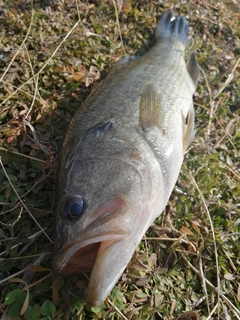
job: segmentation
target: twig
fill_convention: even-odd
[[[22,205],[34,221],[40,229],[45,235],[52,244],[53,242],[44,230],[40,225],[35,218],[28,209],[23,201],[19,195],[17,191],[13,185],[10,178],[9,177],[6,171],[0,156],[0,163],[2,167],[3,171],[7,178],[13,190],[17,196]]]
[[[12,149],[6,149],[2,147],[0,147],[0,150],[5,151],[5,152],[14,154],[20,156],[36,161],[40,162],[45,163],[45,161],[37,158],[34,158],[34,157],[19,153],[19,152],[11,150]]]
[[[13,84],[11,84],[8,82],[4,80],[2,80],[2,83],[6,85],[11,85],[14,89],[18,89],[18,87]],[[22,89],[18,90],[23,93],[23,94],[32,98],[32,94],[28,93],[30,92],[25,91]],[[9,109],[9,107],[7,107],[3,109],[0,111],[2,112]],[[38,99],[36,100],[40,102],[40,100],[39,101]]]
[[[143,237],[143,240],[152,240],[163,241],[167,241],[183,243],[190,245],[191,245],[195,252],[197,251],[195,246],[187,239],[184,239],[183,236],[184,236],[182,233],[181,237],[177,238],[160,237]]]
[[[214,97],[215,100],[220,94],[230,83],[234,77],[234,73],[240,62],[240,57],[239,57],[231,72],[228,76],[228,77],[225,82],[222,86],[218,91]]]
[[[5,99],[4,99],[0,105],[0,106],[2,105],[14,95],[23,88],[26,84],[31,83],[31,81],[38,77],[41,72],[42,72],[52,59],[53,57],[62,45],[64,42],[73,31],[78,25],[80,23],[79,19],[75,24],[63,39],[57,47],[53,52],[46,62],[40,69],[37,73],[24,83],[20,86],[12,93]]]
[[[1,284],[8,281],[9,280],[17,276],[18,276],[23,273],[28,269],[28,268],[29,267],[25,268],[19,271],[14,274],[11,274],[11,275],[7,277],[2,280],[0,280],[0,284]]]
[[[208,311],[209,314],[210,312],[209,301],[207,291],[206,283],[203,270],[202,265],[202,258],[200,253],[199,258],[200,258],[199,263],[200,271],[202,280],[203,290],[206,298],[206,302]]]
[[[24,45],[26,41],[27,40],[32,26],[34,14],[34,12],[32,9],[31,15],[31,19],[30,24],[25,37],[23,41],[11,60],[2,76],[0,79],[0,84],[7,73],[12,64],[17,56]],[[6,101],[9,99],[7,97],[2,103],[1,105]]]
[[[44,232],[42,231],[47,229],[48,228],[44,228],[44,229],[39,231],[32,235],[27,238],[29,240],[34,240],[34,238],[36,238]],[[10,248],[10,250],[11,250],[21,245],[23,243],[21,242],[18,243]],[[0,256],[1,256],[5,254],[6,253],[8,252],[6,250],[2,252],[1,251]],[[16,259],[16,257],[13,258]],[[10,259],[9,257],[8,260]],[[2,258],[1,260],[3,260]]]
[[[75,0],[77,11],[78,16],[78,20],[81,21],[81,18],[80,13],[78,0]]]
[[[235,121],[235,119],[231,119],[233,120],[230,120],[225,129],[224,132],[219,140],[215,143],[214,147],[215,149],[219,147],[219,146],[225,138],[227,135],[228,137],[229,132],[233,125]]]
[[[209,310],[209,314],[206,320],[211,320],[211,318],[218,306],[218,304],[216,304],[212,310],[211,313]]]
[[[16,219],[13,223],[9,224],[10,223],[5,223],[1,221],[0,220],[1,225],[9,226],[12,227],[18,222],[21,217],[23,210],[23,206],[22,208],[21,206],[20,211]],[[12,210],[16,208],[18,206],[15,206]],[[0,214],[1,216],[3,213]]]
[[[125,48],[124,46],[122,37],[120,25],[119,20],[118,11],[116,3],[116,1],[114,0],[113,1],[115,9],[116,16],[116,20],[119,32],[119,34],[123,50],[124,54],[125,56],[126,54]]]
[[[107,298],[107,301],[117,312],[118,313],[121,315],[122,319],[127,320],[129,319],[127,318],[126,318],[122,312],[116,307],[118,306],[116,306],[111,302],[109,298]]]
[[[208,82],[207,77],[203,69],[201,68],[200,68],[205,80],[209,95],[210,105],[209,117],[209,121],[207,127],[207,137],[209,137],[211,129],[211,124],[213,116],[214,110],[214,100],[212,98],[212,91],[210,87]]]
[[[214,292],[218,293],[221,298],[227,303],[230,308],[232,308],[232,309],[238,320],[240,320],[240,312],[224,294],[217,288],[207,279],[204,277],[205,282],[209,285]],[[182,257],[193,271],[194,273],[202,279],[202,275],[201,274],[188,260],[184,255],[180,253]]]
[[[189,175],[193,183],[199,194],[203,204],[207,213],[208,218],[210,223],[212,233],[214,249],[216,265],[217,283],[217,289],[218,287],[217,293],[218,305],[220,306],[219,302],[220,300],[219,291],[220,293],[220,284],[219,269],[218,258],[218,254],[217,250],[215,233],[214,228],[210,214],[205,200],[203,195],[197,184],[196,180],[195,179],[192,175],[190,171],[188,169]],[[220,309],[218,309],[218,319],[220,319]]]
[[[33,97],[30,108],[29,108],[27,113],[24,118],[26,120],[27,120],[30,113],[31,113],[34,103],[36,99],[37,94],[37,92],[39,96],[38,84],[39,76],[38,74],[35,80],[34,78],[35,86],[35,88]],[[25,49],[27,53],[28,58],[30,67],[32,74],[33,76],[34,74],[34,72],[30,57],[29,58],[29,54],[27,49],[25,46]]]
[[[22,123],[24,126],[28,126],[32,132],[33,138],[34,139],[29,138],[33,141],[39,146],[42,151],[50,157],[51,157],[51,153],[41,144],[36,134],[36,130],[35,129],[28,120],[24,119],[23,119]]]

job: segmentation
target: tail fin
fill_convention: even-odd
[[[155,33],[155,37],[158,39],[171,38],[173,37],[179,39],[186,47],[188,43],[188,23],[184,17],[180,16],[175,16],[171,10],[166,10],[162,15],[159,23],[156,29]]]

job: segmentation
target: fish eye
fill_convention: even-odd
[[[63,213],[65,217],[69,220],[76,220],[80,218],[83,215],[84,211],[84,202],[82,197],[80,196],[73,196],[71,197],[66,199],[66,200],[63,206]]]

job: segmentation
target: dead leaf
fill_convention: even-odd
[[[180,230],[181,232],[187,235],[194,235],[192,231],[186,227],[182,226]]]
[[[27,289],[27,292],[26,297],[21,310],[20,312],[20,316],[24,315],[27,309],[28,309],[29,303],[29,292]]]
[[[240,301],[240,284],[239,282],[238,286],[237,297],[239,303]]]
[[[226,273],[224,276],[225,279],[229,280],[233,280],[237,277],[233,275],[234,274]]]
[[[201,234],[200,231],[199,227],[197,227],[199,226],[194,223],[192,223],[192,226],[197,233],[200,234]]]
[[[199,320],[199,317],[197,313],[192,311],[188,311],[186,312],[185,312],[176,318],[172,319],[173,320]]]
[[[142,278],[137,280],[135,284],[138,286],[145,286],[149,281],[151,277],[150,276],[146,276]]]

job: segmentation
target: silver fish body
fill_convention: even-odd
[[[136,59],[126,58],[118,63],[109,74],[90,95],[71,122],[64,142],[58,178],[58,203],[55,218],[56,225],[54,266],[60,274],[67,275],[91,271],[86,300],[91,305],[98,305],[103,302],[121,275],[146,231],[164,209],[174,187],[180,171],[185,151],[194,136],[194,113],[192,97],[197,85],[199,70],[195,55],[191,54],[187,64],[183,58],[188,36],[188,24],[182,16],[175,17],[171,11],[165,11],[156,30],[156,44],[141,57]]]

